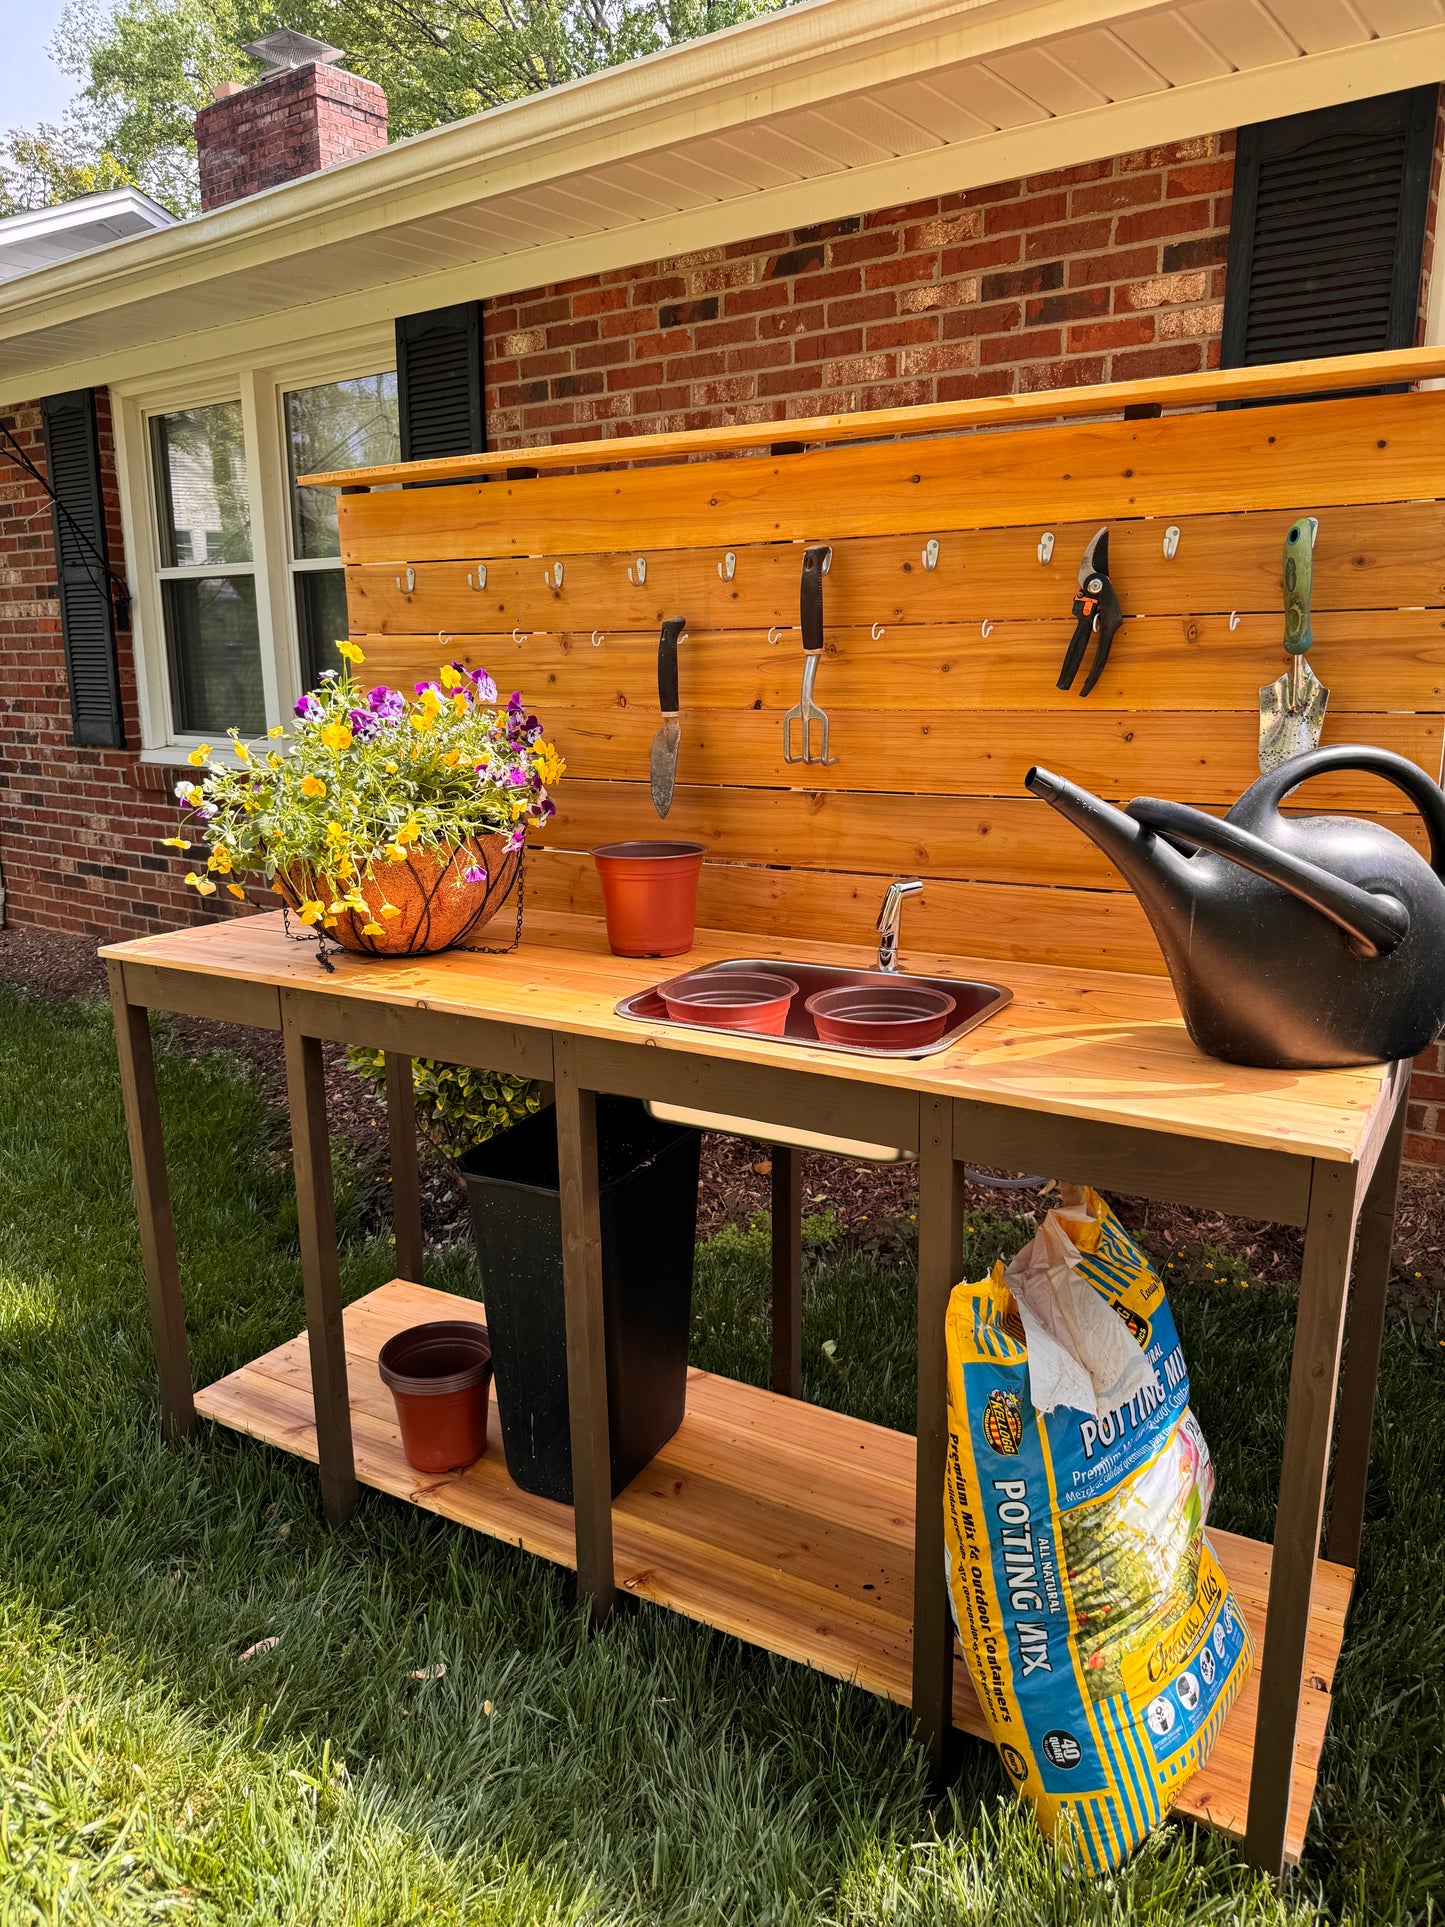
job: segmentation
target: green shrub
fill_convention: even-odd
[[[445,1155],[455,1158],[541,1110],[541,1087],[536,1081],[419,1057],[412,1060],[413,1086],[418,1128]],[[347,1052],[348,1065],[382,1089],[385,1081],[385,1059],[383,1051],[357,1046]]]

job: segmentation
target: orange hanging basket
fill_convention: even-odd
[[[394,957],[437,953],[462,943],[487,925],[517,886],[523,850],[510,847],[507,834],[499,831],[458,845],[446,852],[413,850],[404,860],[372,865],[357,886],[368,907],[366,913],[342,910],[331,927],[316,926],[317,937],[331,937],[344,949],[362,955]],[[328,900],[325,886],[300,865],[276,874],[276,888],[291,909],[299,910],[305,901]],[[485,882],[467,882],[465,873],[476,867],[486,872]],[[380,934],[365,932],[366,924],[380,925]],[[400,914],[385,916],[386,905]]]

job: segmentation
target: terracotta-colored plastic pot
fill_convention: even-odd
[[[431,1322],[406,1329],[383,1343],[378,1361],[379,1374],[393,1394],[407,1463],[420,1472],[437,1473],[461,1469],[478,1460],[486,1450],[492,1355],[486,1326],[460,1320]]]
[[[684,954],[693,944],[698,883],[705,849],[699,842],[627,841],[596,848],[592,852],[601,880],[608,941],[613,954],[630,957],[666,957]]]
[[[822,1041],[867,1049],[904,1049],[930,1044],[940,1038],[957,1002],[951,995],[926,985],[869,983],[840,986],[816,992],[805,1000],[805,1009],[813,1018],[817,1034]]]
[[[686,974],[659,985],[658,991],[672,1019],[698,1024],[782,1036],[792,1002],[800,987],[790,978],[770,973],[729,970],[705,970]]]
[[[343,910],[323,933],[357,954],[392,957],[436,953],[469,939],[486,925],[509,895],[522,852],[509,849],[507,835],[497,832],[468,841],[440,854],[414,850],[404,861],[376,864],[359,880],[359,892],[370,908],[366,914]],[[276,876],[277,891],[298,911],[305,900],[334,901],[329,885],[299,867]],[[464,873],[473,868],[484,870],[487,880],[469,884]],[[401,913],[391,918],[382,913],[388,904]],[[365,934],[367,924],[377,924],[380,933]]]

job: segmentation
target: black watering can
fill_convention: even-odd
[[[1204,1052],[1227,1061],[1269,1068],[1326,1068],[1414,1057],[1445,1029],[1445,792],[1416,765],[1386,749],[1341,745],[1295,755],[1255,781],[1222,820],[1178,803],[1142,797],[1121,811],[1044,768],[1030,769],[1025,784],[1094,840],[1115,864],[1142,903],[1159,941],[1190,1036]],[[1376,824],[1347,816],[1281,816],[1280,803],[1309,777],[1347,769],[1378,775],[1404,791],[1425,821],[1431,850],[1428,862],[1404,840]]]

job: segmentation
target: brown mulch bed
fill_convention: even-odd
[[[1262,1283],[1299,1277],[1302,1235],[1297,1229],[1125,1197],[1112,1199],[1125,1224],[1142,1235],[1152,1251],[1214,1247],[1245,1264]],[[916,1167],[908,1163],[878,1166],[811,1154],[804,1163],[805,1212],[832,1212],[847,1235],[895,1245],[916,1204]],[[1408,1167],[1402,1177],[1395,1249],[1395,1291],[1418,1306],[1430,1306],[1445,1289],[1445,1171]],[[92,939],[19,926],[0,930],[0,982],[59,999],[105,995],[105,974]],[[766,1145],[712,1136],[704,1140],[698,1233],[703,1237],[768,1209],[770,1164]],[[327,1046],[328,1108],[333,1134],[351,1146],[363,1171],[384,1179],[386,1163],[386,1106],[369,1082],[346,1068],[342,1048]],[[268,1101],[284,1108],[285,1087],[281,1040],[276,1034],[208,1021],[176,1017],[170,1025],[180,1049],[195,1058],[220,1049],[245,1057],[257,1067]],[[448,1160],[423,1147],[424,1217],[429,1238],[446,1239],[462,1234],[466,1218],[463,1190]],[[1047,1207],[1047,1192],[999,1190],[978,1181],[968,1194],[974,1209],[1007,1213]]]

